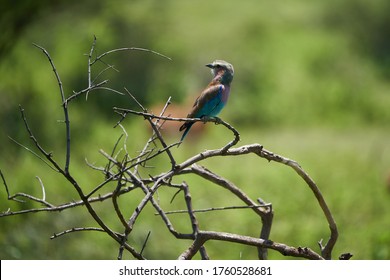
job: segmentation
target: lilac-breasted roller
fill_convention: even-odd
[[[196,100],[190,112],[187,116],[187,118],[192,118],[215,117],[219,114],[227,102],[230,92],[230,85],[233,79],[234,71],[233,66],[229,63],[225,61],[221,60],[216,60],[212,63],[205,65],[210,68],[214,77],[212,80]],[[182,141],[188,133],[194,123],[191,121],[187,121],[180,127],[179,131],[185,130],[182,136],[180,141]]]

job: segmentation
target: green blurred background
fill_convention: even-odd
[[[171,96],[173,105],[184,104],[187,111],[194,97],[210,80],[210,72],[203,66],[217,58],[231,62],[235,68],[231,99],[220,116],[240,131],[242,144],[259,143],[274,152],[297,160],[318,184],[333,214],[339,228],[339,238],[332,257],[348,251],[357,259],[390,259],[390,28],[390,2],[386,0],[272,1],[151,1],[63,1],[3,1],[0,13],[0,102],[1,106],[0,167],[7,180],[11,193],[22,191],[41,197],[41,189],[36,176],[42,179],[49,203],[59,204],[78,199],[76,192],[66,181],[25,150],[11,141],[8,136],[31,147],[21,119],[18,104],[23,106],[31,126],[39,141],[59,162],[64,163],[64,127],[58,87],[48,61],[31,43],[40,44],[49,51],[60,75],[67,95],[87,87],[87,57],[94,35],[98,38],[97,53],[120,47],[141,47],[155,50],[171,57],[172,61],[148,53],[130,52],[112,55],[104,61],[114,65],[120,72],[108,71],[100,78],[110,80],[110,87],[121,91],[125,86],[148,108],[161,105]],[[275,217],[270,239],[295,246],[307,246],[317,250],[319,240],[329,238],[329,228],[309,188],[289,168],[251,156],[225,158],[215,158],[202,162],[206,167],[234,182],[254,199],[259,197],[273,204]],[[103,233],[74,233],[50,241],[51,235],[73,227],[96,226],[83,207],[56,213],[37,213],[0,219],[0,259],[115,259],[119,246]],[[118,119],[112,110],[112,106],[137,108],[132,99],[102,91],[92,93],[86,101],[84,96],[71,103],[72,147],[71,171],[87,192],[104,179],[102,175],[86,166],[85,159],[97,165],[106,164],[98,149],[110,152],[122,130],[112,128]],[[147,207],[137,223],[129,240],[139,251],[148,231],[151,235],[144,255],[151,259],[175,259],[191,242],[174,239],[151,207]],[[254,236],[259,236],[260,221],[249,209],[198,214],[201,229],[226,231]],[[194,209],[241,204],[224,190],[193,176],[181,177],[190,183]],[[231,134],[221,127],[209,124],[206,131],[196,139],[190,139],[173,152],[179,162],[204,149],[219,148],[231,139]],[[207,246],[210,257],[216,259],[256,259],[256,248],[210,241]],[[127,147],[135,157],[149,136],[147,125],[141,118],[131,117],[123,123],[129,135]],[[168,203],[175,191],[163,189],[158,193],[165,210],[185,209],[181,196]],[[102,216],[114,230],[122,230],[109,202],[95,205]],[[23,204],[8,201],[3,186],[0,190],[1,211],[26,209],[40,206],[30,202]],[[141,197],[142,193],[131,193],[119,200],[129,214]],[[171,216],[177,230],[188,232],[191,228],[185,215]],[[144,171],[153,174],[169,169],[169,161],[163,156],[152,163],[157,167]],[[270,259],[286,259],[278,253],[270,252]],[[167,141],[178,141],[178,133]],[[94,71],[95,77],[104,65]]]

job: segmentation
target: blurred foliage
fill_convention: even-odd
[[[235,68],[231,100],[221,116],[236,127],[245,139],[260,143],[277,153],[294,157],[304,165],[324,190],[325,196],[330,199],[340,230],[340,242],[336,245],[340,253],[351,250],[358,258],[390,258],[389,233],[382,231],[389,226],[388,194],[383,187],[389,168],[390,154],[385,140],[389,138],[390,106],[390,20],[388,16],[390,2],[386,0],[276,1],[195,1],[100,1],[2,1],[0,14],[1,31],[0,38],[0,101],[1,105],[0,165],[13,191],[26,191],[39,195],[40,187],[34,176],[40,176],[46,185],[47,195],[58,203],[77,198],[73,190],[30,154],[9,140],[8,136],[29,145],[17,104],[24,106],[31,127],[41,143],[59,159],[63,155],[64,131],[57,83],[47,60],[32,43],[43,46],[50,52],[68,95],[87,86],[87,56],[95,34],[97,38],[97,54],[120,47],[141,47],[151,49],[171,57],[172,61],[147,53],[132,51],[114,54],[103,61],[116,67],[100,75],[97,80],[110,79],[109,87],[122,91],[125,86],[147,107],[165,102],[170,95],[173,103],[188,103],[208,82],[210,75],[204,65],[218,58],[231,62]],[[88,225],[88,216],[75,216],[76,210],[59,214],[38,214],[0,219],[1,258],[114,258],[116,245],[102,234],[85,233],[47,241],[52,232],[75,226]],[[261,189],[261,197],[275,204],[276,213],[273,240],[299,245],[309,239],[314,243],[325,235],[327,228],[319,213],[310,213],[314,203],[310,193],[291,192],[295,195],[285,206],[287,187],[278,191],[276,187],[302,183],[286,171],[272,165],[259,174],[257,160],[242,163],[255,169],[244,176],[233,159],[221,162],[210,161],[212,168],[219,166],[239,187],[242,183],[254,195],[259,195],[254,188],[260,183],[274,190]],[[136,108],[130,97],[99,91],[91,94],[86,102],[84,96],[71,103],[72,145],[72,171],[78,179],[91,189],[101,178],[98,173],[85,168],[84,158],[104,165],[97,152],[101,148],[110,151],[121,131],[111,128],[119,118],[112,113],[112,106]],[[133,118],[124,123],[130,135],[128,149],[140,149],[147,136],[141,119]],[[219,217],[212,222],[216,228],[254,235],[258,232],[249,218],[237,218],[241,221],[233,226],[215,222]],[[210,201],[209,189],[195,190],[194,197],[201,197],[198,207],[224,206],[226,200]],[[149,229],[160,233],[161,224],[146,220],[134,238],[143,239]],[[157,251],[151,244],[148,258],[174,258],[173,252]],[[209,129],[214,143],[225,143],[227,136],[219,129]],[[1,190],[2,209],[28,206],[3,201],[6,193]],[[246,247],[242,258],[256,258],[255,250]],[[303,228],[299,220],[292,223],[301,213],[309,213]],[[93,76],[97,77],[106,64],[101,63],[94,68]],[[176,153],[183,158],[191,154],[184,146]],[[224,253],[218,253],[219,242],[211,250],[220,258],[226,258]],[[198,149],[211,148],[204,137]],[[173,240],[168,233],[161,233],[169,241]],[[243,248],[233,246],[231,254]],[[87,244],[102,244],[90,248]],[[37,243],[42,251],[35,250]]]

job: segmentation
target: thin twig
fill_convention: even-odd
[[[9,136],[7,137],[16,144],[23,148],[32,154],[47,165],[48,167],[57,172],[59,171],[56,169],[49,163],[43,158],[35,152],[26,146],[20,143],[14,139]]]
[[[60,93],[64,114],[66,129],[66,153],[65,166],[64,170],[67,175],[69,173],[70,157],[70,146],[71,142],[70,135],[70,125],[68,109],[63,87],[60,77],[57,71],[53,61],[50,55],[45,48],[42,47],[36,44],[32,44],[41,50],[45,55],[49,61],[50,64],[54,73],[59,86]]]
[[[126,92],[136,103],[141,109],[142,111],[146,113],[147,111],[145,107],[137,100],[133,94],[131,94],[131,93],[126,87],[124,88]]]
[[[213,207],[202,209],[197,209],[191,211],[194,213],[204,213],[214,211],[234,210],[241,209],[250,209],[255,208],[268,207],[272,205],[270,204],[264,204],[266,205],[262,205],[238,206],[231,206],[217,207]],[[170,211],[167,211],[164,213],[168,215],[173,214],[187,214],[188,212],[188,210],[174,210]],[[155,215],[159,215],[159,213],[155,213]]]
[[[123,95],[123,94],[112,89],[107,88],[102,86],[108,83],[108,80],[104,80],[96,84],[93,84],[89,87],[84,89],[77,92],[73,91],[73,95],[69,96],[65,101],[65,103],[68,103],[79,96],[85,93],[86,95],[87,96],[90,91],[100,89],[109,90],[120,94]]]
[[[19,105],[20,113],[21,111],[21,116],[23,120],[25,127],[28,133],[30,138],[38,149],[46,158],[53,166],[53,169],[59,172],[62,170],[58,163],[53,159],[52,154],[45,151],[39,143],[33,133],[27,121],[26,114],[25,116],[24,109],[20,106],[22,105]],[[40,158],[39,155],[38,158]]]
[[[49,238],[52,239],[56,239],[54,238],[60,237],[66,234],[77,232],[86,231],[93,231],[104,232],[104,230],[100,228],[94,227],[83,227],[79,228],[73,228],[63,231],[59,233],[55,233]]]
[[[141,256],[142,255],[148,241],[151,233],[151,231],[149,231],[146,237],[142,247],[140,251]]]
[[[100,60],[105,56],[116,52],[129,51],[136,51],[149,52],[167,59],[169,60],[173,60],[171,58],[155,51],[149,49],[134,47],[126,47],[124,48],[120,48],[111,50],[104,53],[96,57],[94,61],[92,61],[92,64]]]
[[[0,168],[0,175],[2,179],[3,183],[3,186],[4,184],[6,191],[8,199],[10,196],[7,183],[3,174]]]
[[[36,176],[37,179],[41,186],[42,192],[42,201],[45,201],[46,200],[46,196],[45,189],[44,185],[40,177]]]
[[[92,62],[91,64],[92,56],[92,55],[94,51],[96,44],[97,39],[95,35],[94,34],[94,39],[92,44],[91,47],[88,57],[88,89],[90,89],[92,86],[92,75],[91,70]],[[86,91],[86,92],[86,100],[88,97],[89,90]]]

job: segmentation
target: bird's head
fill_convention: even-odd
[[[229,63],[225,61],[221,60],[215,60],[215,61],[211,63],[206,65],[207,67],[211,68],[211,71],[215,78],[218,75],[223,83],[229,83],[232,81],[234,74],[234,70],[233,66]]]

